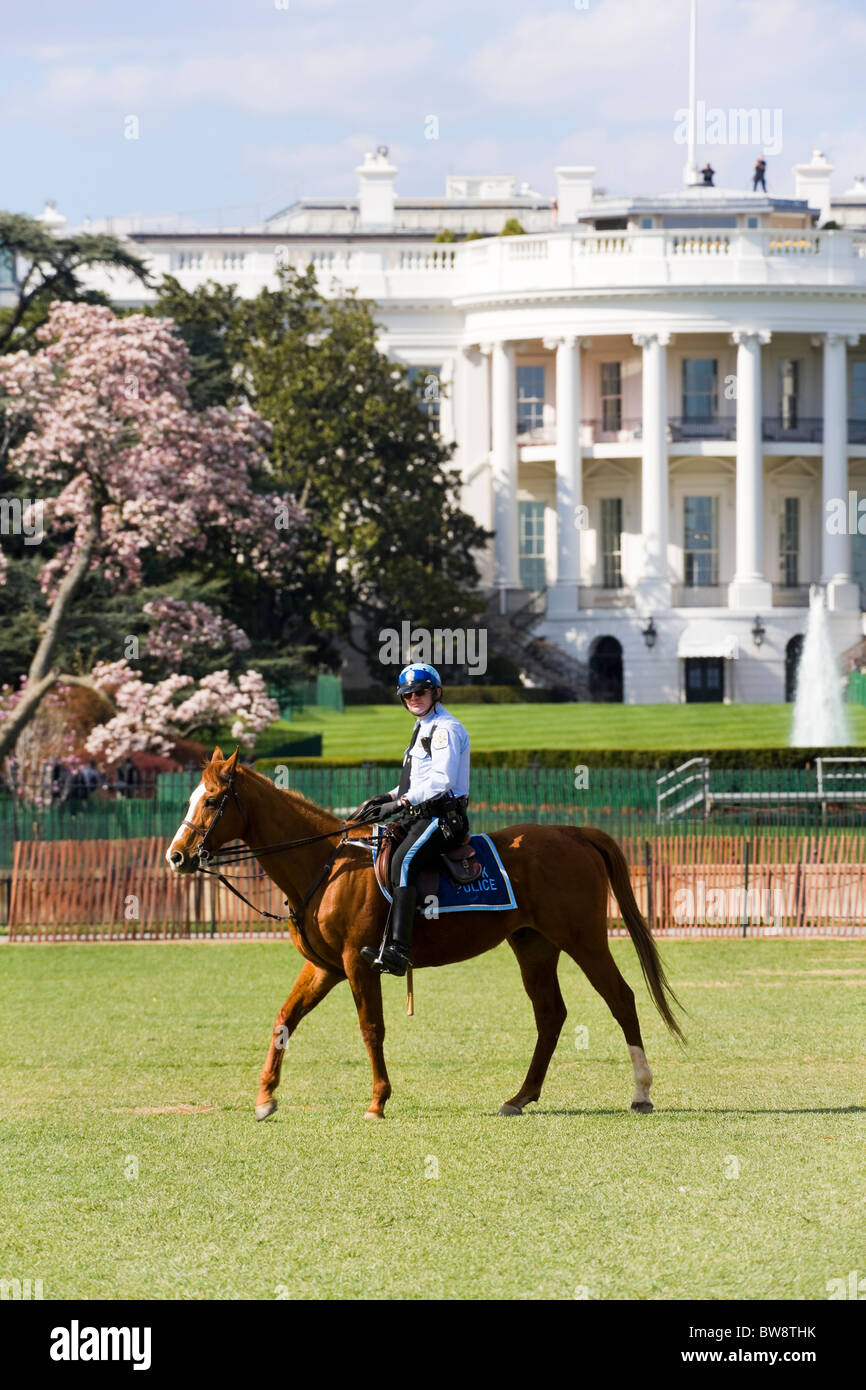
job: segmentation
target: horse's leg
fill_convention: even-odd
[[[532,1004],[538,1033],[536,1044],[527,1075],[519,1092],[500,1107],[499,1115],[520,1115],[526,1104],[537,1101],[567,1013],[557,978],[557,967],[560,951],[557,946],[530,928],[521,928],[507,939],[519,963],[524,986]]]
[[[366,1119],[384,1119],[384,1107],[391,1094],[391,1086],[388,1076],[384,1056],[385,1029],[380,975],[367,967],[354,950],[343,959],[357,1009],[361,1034],[370,1058],[373,1078],[373,1091],[371,1103],[365,1114]]]
[[[278,1088],[285,1049],[289,1038],[305,1015],[309,1013],[344,976],[339,971],[328,971],[306,961],[290,994],[276,1016],[270,1048],[261,1076],[255,1111],[257,1120],[264,1120],[277,1109],[277,1102],[272,1093]]]
[[[622,1028],[632,1063],[635,1087],[630,1109],[640,1113],[649,1113],[654,1109],[649,1093],[653,1078],[645,1053],[636,1009],[634,993],[620,972],[610,950],[605,916],[594,938],[589,941],[582,939],[578,930],[572,933],[568,942],[563,942],[563,947],[583,971],[594,989],[599,993]]]

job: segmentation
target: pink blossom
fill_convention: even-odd
[[[188,737],[199,728],[225,725],[231,720],[231,736],[248,749],[253,748],[257,734],[279,717],[278,704],[268,695],[263,677],[255,670],[239,675],[236,684],[225,670],[206,676],[196,683],[191,676],[176,674],[156,683],[148,683],[124,661],[98,665],[93,672],[94,685],[111,696],[118,712],[113,718],[93,729],[85,745],[87,753],[112,763],[137,750],[168,755],[178,739]],[[188,691],[187,696],[178,702],[178,695]]]
[[[151,619],[151,628],[145,644],[146,655],[175,664],[182,662],[192,648],[204,648],[213,652],[228,648],[236,651],[247,650],[251,645],[248,636],[239,628],[213,611],[208,605],[200,602],[185,603],[171,598],[162,598],[145,604],[142,611]]]

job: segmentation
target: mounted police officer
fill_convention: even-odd
[[[372,947],[361,948],[361,957],[375,970],[401,976],[407,972],[414,935],[418,872],[425,868],[438,868],[441,854],[455,844],[462,844],[468,832],[467,808],[469,788],[470,742],[466,728],[440,703],[442,688],[440,674],[428,663],[414,662],[404,668],[398,677],[397,692],[405,708],[417,719],[404,758],[400,782],[391,792],[366,800],[354,818],[366,821],[380,821],[393,816],[396,824],[408,831],[391,856],[392,903],[385,943],[378,954]]]

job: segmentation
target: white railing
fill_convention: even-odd
[[[590,232],[575,235],[573,243],[574,255],[579,256],[602,256],[631,254],[634,244],[629,234],[625,232],[619,233],[606,233]]]
[[[821,249],[822,236],[817,233],[805,231],[780,231],[772,231],[767,238],[766,249],[766,254],[771,256],[788,255],[818,255]]]
[[[781,287],[866,286],[866,235],[849,231],[821,232],[792,229],[733,229],[729,231],[696,228],[605,232],[576,230],[441,244],[362,240],[335,246],[311,237],[309,241],[214,245],[209,247],[156,245],[142,247],[156,271],[177,267],[187,288],[211,278],[236,280],[246,294],[273,283],[275,271],[285,263],[299,268],[313,264],[326,294],[350,288],[373,300],[386,301],[418,296],[454,301],[461,307],[502,294],[593,289],[663,288],[768,285]],[[87,277],[88,286],[116,294],[118,287],[99,270]]]
[[[544,237],[532,237],[523,235],[507,237],[507,246],[508,258],[513,261],[541,260],[548,258],[548,240]]]
[[[402,271],[451,271],[455,268],[456,258],[456,248],[452,245],[434,245],[429,247],[411,248],[400,248],[397,253],[396,268]]]
[[[726,234],[700,233],[678,233],[669,235],[666,251],[668,255],[728,255],[730,251],[730,236]]]

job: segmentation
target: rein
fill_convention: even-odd
[[[181,824],[197,832],[202,837],[197,854],[197,871],[216,878],[240,900],[264,917],[277,921],[290,920],[296,929],[305,949],[305,954],[323,969],[330,970],[334,968],[319,957],[309,944],[303,924],[303,914],[311,899],[321,884],[329,875],[340,848],[336,846],[328,860],[322,867],[296,910],[285,900],[289,908],[288,918],[259,907],[244,896],[222,872],[221,868],[255,859],[262,855],[287,851],[325,840],[336,834],[344,835],[349,829],[368,823],[362,820],[347,821],[327,832],[257,849],[241,848],[225,851],[208,851],[207,842],[225,811],[230,797],[234,797],[244,828],[245,816],[235,788],[235,771],[233,770],[214,817],[206,829],[184,818]]]

